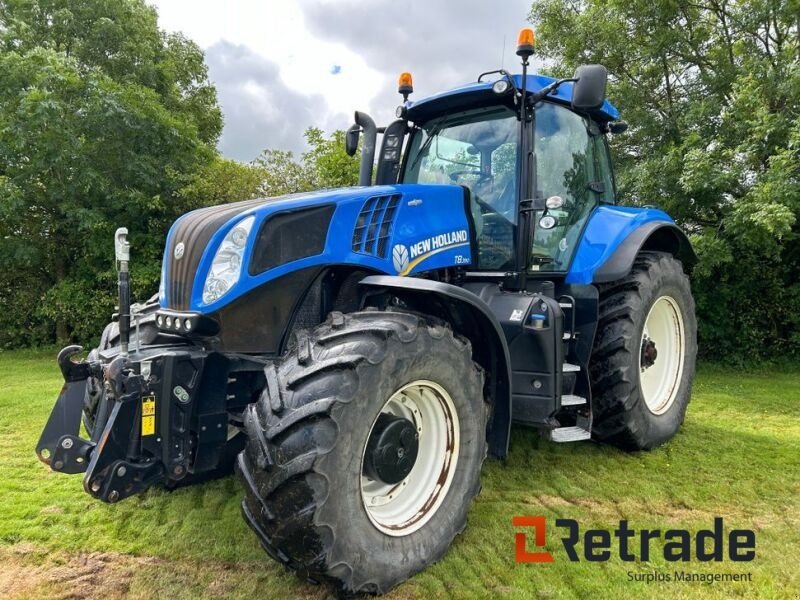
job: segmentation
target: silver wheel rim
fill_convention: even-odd
[[[685,351],[685,339],[683,317],[677,302],[671,296],[661,296],[653,304],[646,318],[640,345],[640,388],[647,407],[653,414],[660,415],[669,410],[677,396],[683,371]],[[645,359],[645,345],[652,343],[658,354],[652,362]]]
[[[417,430],[419,449],[416,461],[408,476],[399,483],[389,484],[368,478],[364,473],[364,458],[367,443],[362,450],[360,488],[363,505],[372,524],[383,533],[396,537],[409,535],[424,526],[440,507],[451,485],[458,460],[459,446],[459,421],[451,396],[443,387],[429,380],[416,380],[398,389],[382,407],[380,413],[387,413],[407,419],[413,423]],[[370,429],[370,436],[377,420],[377,415]]]

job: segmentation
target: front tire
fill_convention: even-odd
[[[594,416],[593,435],[596,439],[630,450],[651,449],[664,443],[674,436],[682,424],[690,398],[697,350],[694,304],[688,279],[679,261],[669,254],[657,252],[643,252],[637,257],[629,275],[620,280],[600,287],[600,314],[590,367]]]
[[[467,510],[480,488],[480,469],[486,454],[486,425],[489,411],[483,395],[483,372],[472,362],[470,343],[454,335],[448,327],[405,312],[365,311],[345,315],[334,313],[314,331],[298,333],[296,345],[284,360],[266,368],[267,384],[261,399],[247,410],[244,421],[249,440],[236,465],[246,491],[242,513],[269,555],[312,582],[328,581],[341,593],[383,593],[442,557],[466,522]],[[390,424],[398,434],[389,456],[401,458],[373,464],[393,439]],[[402,460],[405,447],[416,457],[411,466]],[[376,443],[376,427],[386,434]]]

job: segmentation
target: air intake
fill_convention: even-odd
[[[382,257],[386,257],[388,240],[391,236],[392,227],[401,197],[398,193],[394,195],[378,196],[367,199],[359,214],[352,240],[352,251]]]

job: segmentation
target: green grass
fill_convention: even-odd
[[[678,436],[666,446],[648,453],[630,454],[595,444],[558,445],[540,440],[532,431],[515,428],[508,462],[488,462],[483,475],[483,491],[470,512],[469,526],[442,561],[393,591],[391,598],[465,597],[586,598],[800,597],[800,580],[797,570],[800,547],[800,367],[762,372],[743,372],[712,366],[701,367],[686,422]],[[202,597],[265,598],[324,597],[326,589],[303,584],[266,557],[239,516],[239,482],[229,478],[172,492],[154,490],[112,506],[93,501],[81,489],[81,477],[56,474],[37,461],[32,450],[61,383],[51,352],[0,353],[0,597]],[[654,545],[654,560],[649,563],[625,563],[616,557],[605,563],[569,562],[552,526],[555,517],[575,518],[584,527],[611,529],[624,517],[635,528],[710,528],[716,515],[725,517],[726,528],[753,528],[757,536],[757,557],[752,563],[691,563],[677,567],[688,571],[720,573],[752,572],[752,583],[629,583],[627,573],[672,572],[676,567],[660,559],[660,545]],[[555,556],[554,564],[518,564],[514,562],[514,515],[544,515],[550,524],[548,546]]]

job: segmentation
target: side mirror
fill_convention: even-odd
[[[357,151],[361,129],[356,123],[347,130],[345,137],[345,151],[348,156],[354,156]]]
[[[577,81],[574,83],[572,99],[572,108],[582,110],[592,110],[599,109],[605,101],[608,72],[604,66],[600,65],[583,65],[577,68],[574,77]]]

